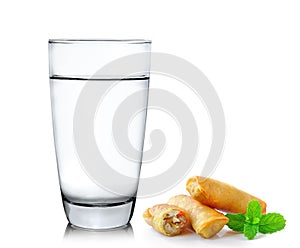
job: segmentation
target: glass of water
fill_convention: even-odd
[[[84,228],[97,229],[106,229],[120,227],[128,224],[133,214],[139,179],[144,139],[148,99],[151,40],[86,40],[52,39],[49,44],[50,85],[54,139],[61,194],[67,219],[72,225]]]

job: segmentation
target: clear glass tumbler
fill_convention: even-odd
[[[128,224],[132,216],[135,203],[141,164],[145,130],[148,99],[151,41],[147,40],[81,40],[51,39],[49,45],[50,87],[54,138],[59,178],[63,204],[67,219],[73,225],[84,228],[99,229],[115,228]]]

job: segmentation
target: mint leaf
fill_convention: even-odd
[[[274,232],[282,230],[285,226],[286,221],[282,215],[278,213],[269,213],[262,216],[259,225],[259,232],[266,234],[269,233],[274,233]]]
[[[239,232],[244,232],[244,226],[246,218],[245,214],[226,214],[226,216],[229,220],[229,222],[227,224],[228,227],[234,231]]]
[[[246,214],[226,214],[226,216],[229,220],[227,226],[234,231],[244,233],[244,236],[250,240],[254,239],[257,233],[259,232],[264,234],[271,233],[282,230],[286,226],[286,221],[282,215],[278,213],[274,213],[262,214],[262,209],[260,204],[258,200],[253,200],[248,203],[247,211]]]
[[[254,239],[254,238],[258,232],[259,231],[259,227],[258,224],[251,224],[248,223],[244,224],[244,236],[248,238],[250,240]]]
[[[249,218],[247,215],[245,221],[247,222],[245,223],[254,224],[258,224],[260,222],[260,218],[256,217],[252,218]]]
[[[260,204],[259,201],[255,200],[253,200],[248,203],[248,205],[246,215],[246,222],[250,224],[258,224],[262,215],[262,209]]]

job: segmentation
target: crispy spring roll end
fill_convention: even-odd
[[[146,223],[150,225],[151,227],[152,225],[152,216],[150,212],[150,208],[148,208],[148,210],[147,208],[143,214],[143,217]]]
[[[207,239],[212,237],[216,234],[228,223],[228,219],[222,218],[218,219],[215,219],[211,221],[208,222],[205,227],[200,230],[196,230],[195,229],[196,233],[201,234],[202,237]]]
[[[167,236],[174,236],[179,234],[182,233],[189,224],[189,218],[187,214],[181,209],[175,206],[173,206],[165,204],[160,204],[146,210],[143,215],[145,221],[150,225],[157,231]]]

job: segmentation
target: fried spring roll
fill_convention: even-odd
[[[228,222],[228,218],[222,214],[211,208],[202,204],[191,197],[186,195],[178,195],[169,199],[168,203],[179,207],[185,210],[189,215],[192,226],[196,233],[200,235],[205,238],[209,238],[213,236],[220,231],[223,227]]]
[[[165,204],[158,204],[146,210],[143,215],[145,221],[150,225],[157,231],[167,236],[174,236],[179,234],[183,232],[187,226],[191,223],[189,221],[189,217],[184,210],[176,206]]]
[[[247,208],[249,201],[253,200],[257,200],[261,203],[262,211],[264,214],[266,211],[266,203],[260,199],[256,197],[234,187],[230,185],[210,178],[206,178],[198,176],[196,176],[189,179],[186,184],[186,188],[187,190],[193,198],[202,203],[213,208],[216,208],[223,211],[235,213],[246,213]]]

